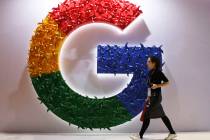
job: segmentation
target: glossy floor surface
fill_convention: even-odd
[[[130,140],[129,136],[134,135],[135,134],[66,134],[68,133],[62,134],[15,134],[1,133],[0,136],[0,140]],[[188,133],[180,133],[182,132],[178,133],[178,138],[177,136],[176,140],[210,140],[210,132],[200,132],[192,133],[194,132]],[[162,140],[168,135],[165,133],[147,133],[149,134],[145,134],[145,140]]]

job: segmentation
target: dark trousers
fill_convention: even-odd
[[[170,121],[168,117],[166,115],[160,118],[162,119],[162,120],[170,132],[171,134],[175,134],[175,133],[174,129],[173,129]],[[150,123],[150,118],[144,118],[143,124],[140,132],[139,133],[140,137],[142,138],[144,134]]]

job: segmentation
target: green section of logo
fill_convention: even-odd
[[[43,74],[37,77],[32,77],[32,82],[39,97],[39,100],[47,106],[48,110],[54,113],[62,119],[79,127],[92,129],[93,128],[104,128],[111,129],[109,128],[115,126],[125,123],[123,122],[131,121],[132,117],[117,98],[116,96],[110,97],[111,98],[97,99],[98,98],[93,99],[88,97],[84,97],[80,95],[68,87],[68,86],[63,79],[60,71],[49,74]]]

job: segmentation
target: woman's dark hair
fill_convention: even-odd
[[[149,57],[152,63],[155,63],[156,70],[157,68],[159,70],[161,67],[160,59],[159,58],[154,56],[151,56]]]

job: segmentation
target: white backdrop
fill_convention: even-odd
[[[210,67],[208,59],[210,55],[210,34],[209,30],[210,20],[210,0],[141,0],[132,0],[136,3],[141,4],[144,13],[142,18],[150,33],[150,35],[144,43],[149,45],[160,44],[164,44],[164,56],[166,63],[164,71],[171,81],[171,85],[163,90],[163,105],[174,126],[177,131],[210,131],[210,108],[209,110],[210,96],[209,75]],[[1,70],[0,75],[0,131],[7,132],[91,132],[91,131],[78,129],[74,126],[68,126],[68,124],[51,113],[47,113],[45,106],[39,104],[36,93],[32,85],[26,69],[27,63],[29,41],[32,35],[32,31],[36,28],[38,22],[42,20],[52,8],[56,6],[59,2],[58,0],[0,0],[0,66]],[[111,132],[136,132],[140,130],[141,124],[139,121],[139,115],[131,121],[113,128]],[[160,120],[152,120],[148,131],[157,132],[168,131]],[[102,131],[95,130],[94,132],[110,132],[106,130]]]

